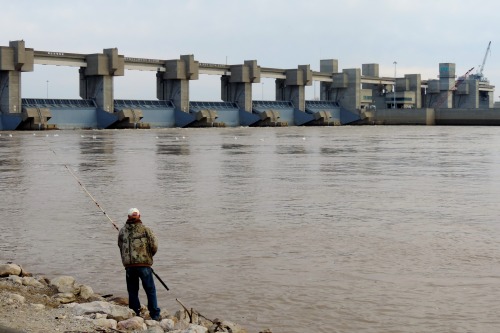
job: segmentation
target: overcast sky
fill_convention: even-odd
[[[423,79],[437,78],[439,62],[456,62],[457,75],[463,74],[472,67],[479,68],[485,55],[488,42],[493,42],[483,72],[493,85],[500,85],[500,69],[498,65],[500,41],[494,38],[500,31],[500,2],[495,0],[470,1],[466,0],[212,0],[135,0],[64,0],[56,1],[0,0],[0,46],[8,46],[9,41],[24,39],[27,47],[37,50],[82,53],[86,54],[102,52],[104,48],[118,47],[119,54],[130,57],[165,59],[178,59],[181,54],[192,54],[199,62],[241,64],[245,60],[257,60],[261,67],[295,68],[299,65],[310,64],[313,70],[319,70],[320,59],[339,59],[339,71],[345,68],[361,68],[362,63],[379,63],[381,76],[389,76],[420,73]],[[45,98],[48,92],[49,98],[79,98],[78,68],[35,65],[35,72],[23,74],[23,98]],[[125,76],[115,78],[115,99],[156,99],[156,81],[155,72],[126,71]],[[201,75],[199,80],[190,82],[191,101],[220,100],[220,77]],[[254,99],[274,99],[274,80],[264,79],[262,84],[254,84]],[[311,99],[319,95],[319,89],[312,86],[306,89],[306,98]]]

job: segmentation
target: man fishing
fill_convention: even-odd
[[[139,280],[141,280],[148,299],[148,308],[151,318],[158,321],[161,319],[160,314],[160,309],[157,303],[156,291],[152,269],[153,257],[156,254],[158,247],[157,239],[151,230],[143,224],[140,218],[140,211],[136,208],[131,208],[128,212],[128,218],[125,225],[120,229],[118,239],[118,245],[120,249],[122,261],[126,271],[126,280],[129,299],[129,307],[139,316],[141,307],[139,297]]]

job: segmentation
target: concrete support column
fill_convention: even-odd
[[[475,79],[466,79],[457,89],[455,96],[455,107],[458,108],[471,109],[475,109],[479,108],[479,98],[480,100],[479,91],[479,81]]]
[[[486,106],[484,107],[489,108],[493,108],[494,104],[494,95],[492,91],[488,91],[490,92],[487,92],[487,97]]]
[[[261,75],[260,68],[257,64],[257,60],[251,60],[249,61],[245,61],[243,65],[234,65],[230,66],[231,76],[223,75],[221,78],[221,98],[223,101],[234,102],[239,105],[240,110],[252,113],[252,83],[260,83]]]
[[[344,69],[343,72],[338,74],[343,74],[339,83],[346,87],[342,92],[341,97],[338,101],[342,107],[351,110],[359,110],[361,107],[361,100],[360,96],[361,84],[361,71],[358,67],[353,69]]]
[[[0,47],[0,112],[5,114],[10,113],[22,113],[21,100],[21,72],[26,72],[33,71],[34,65],[34,53],[33,49],[25,49],[25,41],[11,41],[8,47]]]
[[[415,102],[414,106],[417,110],[418,109],[422,108],[422,103],[421,82],[421,74],[406,74],[405,77],[408,81],[409,85],[409,90],[415,93]]]
[[[361,88],[371,90],[372,100],[371,105],[377,109],[381,109],[386,108],[386,101],[385,101],[387,90],[388,90],[386,86],[382,84],[371,84],[363,83]],[[364,77],[379,78],[379,64],[373,63],[368,64],[362,64],[361,75]],[[392,92],[392,86],[391,89]]]
[[[87,67],[83,67],[79,69],[80,77],[80,96],[84,99],[94,99],[98,107],[110,113],[114,112],[114,76],[124,76],[124,56],[118,55],[118,51],[115,47],[111,49],[104,49],[103,54],[91,54],[86,56]]]
[[[305,86],[309,86],[312,85],[312,72],[309,65],[299,65],[297,69],[286,70],[286,79],[276,79],[276,100],[291,101],[299,111],[305,112]]]
[[[320,61],[320,72],[325,73],[331,74],[338,73],[338,59],[325,59]],[[335,100],[334,94],[332,92],[332,82],[320,82],[320,100],[331,101]]]
[[[439,81],[440,91],[439,98],[437,103],[436,108],[453,108],[453,93],[449,92],[454,88],[455,82],[455,70],[456,66],[455,63],[439,63]]]
[[[189,80],[197,80],[199,76],[199,62],[194,60],[194,55],[182,55],[179,60],[168,60],[165,62],[166,72],[157,72],[157,98],[160,100],[171,100],[173,103],[176,109],[185,112],[189,112]]]

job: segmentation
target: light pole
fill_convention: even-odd
[[[261,98],[263,102],[264,99],[264,82],[262,82],[262,90],[261,95],[262,93]]]
[[[49,80],[47,80],[46,83],[47,84],[46,87],[46,92],[47,98],[48,100],[49,94]]]
[[[396,74],[397,76],[396,71],[397,62],[395,61],[393,62],[394,66],[394,89],[393,93],[394,99],[393,97],[394,101],[394,108],[396,108]]]

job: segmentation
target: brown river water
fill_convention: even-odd
[[[175,298],[210,318],[221,318],[241,324],[252,333],[270,327],[274,333],[341,332],[500,332],[500,127],[478,127],[349,126],[343,127],[237,128],[21,132],[0,132],[0,209],[3,222],[0,237],[0,262],[18,262],[31,272],[50,276],[71,275],[97,292],[126,296],[125,276],[116,243],[117,231],[67,169],[71,170],[113,221],[122,226],[130,206],[139,208],[144,223],[154,230],[161,245],[153,266],[172,291],[157,285],[160,306],[173,312],[179,308]]]

